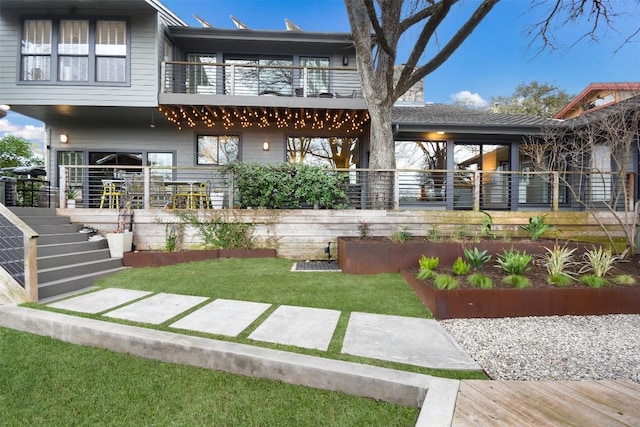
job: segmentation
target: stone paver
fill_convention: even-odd
[[[160,293],[103,315],[110,317],[152,324],[160,324],[174,317],[209,299],[205,297],[187,296],[174,294]]]
[[[153,293],[148,291],[142,291],[126,289],[110,288],[77,296],[64,300],[47,304],[51,307],[78,312],[95,314],[105,311]]]
[[[269,308],[271,304],[222,299],[218,299],[170,325],[170,327],[228,336],[237,336]]]
[[[466,370],[480,370],[481,368],[441,327],[435,320],[355,312],[351,314],[343,344],[342,352],[347,354],[425,367],[443,369]]]
[[[250,339],[280,344],[291,345],[310,349],[327,350],[331,341],[334,331],[340,316],[340,311],[326,309],[286,306],[279,306],[249,337]]]

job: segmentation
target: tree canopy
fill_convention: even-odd
[[[502,113],[523,114],[548,118],[552,117],[568,104],[573,97],[564,90],[552,84],[533,81],[530,83],[523,83],[517,86],[513,94],[506,96],[491,97],[491,102],[492,108]]]
[[[39,157],[35,156],[30,142],[24,139],[10,135],[5,135],[0,141],[0,168],[6,168],[24,166],[38,165],[43,164],[43,160]]]

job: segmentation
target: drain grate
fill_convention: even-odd
[[[295,262],[292,268],[292,271],[317,272],[319,271],[324,272],[330,271],[337,272],[341,272],[341,268],[336,262],[320,261],[301,261],[299,262]]]

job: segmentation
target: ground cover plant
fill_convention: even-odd
[[[63,426],[102,425],[125,426],[158,425],[263,426],[289,425],[302,426],[334,425],[365,425],[414,426],[420,410],[395,404],[261,379],[246,377],[210,370],[155,361],[95,348],[79,346],[48,338],[0,328],[0,424],[9,426],[28,425],[58,425]]]

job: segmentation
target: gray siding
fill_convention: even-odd
[[[130,86],[84,85],[58,85],[54,83],[40,84],[20,84],[17,77],[19,56],[18,46],[20,37],[20,16],[27,16],[13,10],[2,10],[0,25],[0,91],[3,103],[21,105],[78,105],[111,106],[150,106],[157,105],[157,99],[159,75],[159,67],[156,37],[157,32],[156,15],[151,11],[137,11],[128,16],[119,11],[103,12],[99,10],[84,10],[80,7],[76,14],[83,16],[125,18],[129,20],[131,66],[130,71]]]

